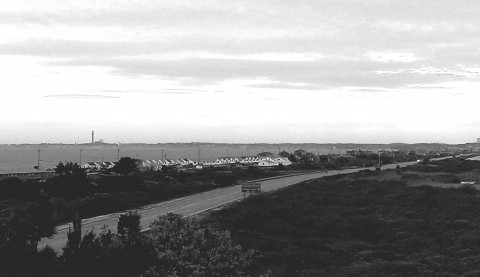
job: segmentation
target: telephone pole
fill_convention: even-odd
[[[41,150],[39,148],[37,151],[37,169],[41,168],[40,167],[40,154]]]
[[[120,142],[118,142],[117,147],[117,161],[121,160],[120,159]]]
[[[79,149],[79,164],[81,167],[82,159],[82,153],[83,149]]]
[[[198,154],[198,158],[197,162],[200,163],[200,148],[197,149]]]

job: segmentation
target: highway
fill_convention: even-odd
[[[141,226],[142,230],[147,230],[150,224],[160,215],[171,212],[181,214],[185,216],[190,216],[242,199],[244,196],[240,189],[240,185],[230,187],[222,188],[168,201],[138,208],[137,210],[141,217]],[[318,172],[295,175],[282,176],[273,178],[258,180],[261,184],[262,191],[268,192],[305,181],[339,174],[346,174],[360,171],[366,169],[375,170],[371,168],[361,168],[338,170],[333,170],[326,172]],[[99,216],[82,220],[82,233],[92,230],[97,234],[101,232],[103,227],[106,226],[110,229],[115,232],[118,218],[123,212]],[[56,234],[49,238],[43,238],[39,244],[39,248],[48,245],[58,252],[61,252],[66,243],[69,224],[57,226],[56,230]],[[383,165],[381,169],[392,169],[396,167],[396,163],[395,164]],[[402,167],[417,163],[415,162],[398,163]]]

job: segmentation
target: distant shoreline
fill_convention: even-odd
[[[281,147],[283,146],[288,147],[332,147],[352,148],[371,147],[376,148],[380,147],[397,148],[401,148],[408,147],[409,149],[413,148],[434,147],[480,147],[480,144],[472,143],[474,142],[457,144],[439,143],[357,143],[288,143],[221,143],[199,142],[180,142],[158,143],[113,143],[98,142],[94,143],[43,143],[1,144],[0,147],[64,147],[68,146],[83,147],[133,147],[137,146],[142,147],[155,147],[162,146],[166,147],[171,146],[180,147],[228,147],[226,146],[239,147],[245,146],[260,147],[272,146]]]

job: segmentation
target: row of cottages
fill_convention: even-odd
[[[174,160],[170,159],[160,160],[148,160],[142,161],[142,163],[141,167],[145,169],[151,169],[158,170],[162,168],[164,166],[181,166],[196,165],[197,163],[191,160],[186,158],[181,158],[183,159]]]
[[[112,162],[87,162],[80,167],[83,169],[97,170],[106,169],[110,169],[114,167],[116,163]]]
[[[289,159],[282,157],[271,159],[273,158],[266,158],[261,160],[258,164],[259,167],[270,167],[282,165],[285,166],[291,165],[292,163]]]
[[[202,162],[202,166],[217,166],[233,164],[251,165],[266,166],[277,166],[281,164],[285,166],[292,164],[291,161],[284,157],[273,158],[267,157],[263,157],[253,156],[255,157],[232,158],[219,158],[214,161],[206,161]]]
[[[246,157],[241,160],[240,163],[245,165],[252,164],[256,164],[260,162],[260,161],[264,159],[257,156],[253,157]]]
[[[214,161],[205,161],[201,162],[201,165],[206,166],[214,166],[227,165],[239,163],[241,162],[239,158],[229,157],[220,157],[222,158],[218,158]]]
[[[241,161],[238,158],[222,157],[223,158],[219,158],[214,161],[220,164],[233,164],[238,163]]]

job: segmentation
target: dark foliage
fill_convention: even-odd
[[[118,161],[113,168],[113,171],[122,174],[127,174],[131,173],[136,172],[138,171],[139,163],[141,163],[142,162],[138,160],[130,157],[122,157]]]
[[[118,276],[122,277],[133,276],[137,276],[144,272],[149,266],[153,264],[153,250],[147,239],[140,234],[140,223],[138,214],[131,212],[120,216],[117,227],[118,235],[106,230],[99,235],[95,235],[92,231],[82,237],[78,234],[74,232],[68,233],[68,241],[63,254],[57,263],[62,269],[59,276]]]
[[[143,181],[141,177],[137,175],[138,176],[132,175],[120,176],[110,176],[103,176],[96,182],[97,186],[96,190],[99,192],[105,193],[124,192],[128,192],[142,189],[140,186],[142,185]]]
[[[67,162],[64,164],[61,162],[56,166],[55,170],[56,174],[61,175],[67,175],[84,176],[82,177],[86,176],[86,175],[83,169],[76,163],[71,162]]]
[[[235,183],[236,179],[235,175],[232,173],[217,173],[216,175],[215,173],[214,180],[215,184],[216,184],[222,187],[233,185]]]
[[[37,250],[37,245],[41,238],[45,236],[49,236],[53,234],[55,225],[51,217],[52,207],[48,202],[41,198],[37,203],[26,204],[10,203],[5,207],[2,207],[2,212],[0,216],[0,272],[2,276],[48,276],[46,267],[54,267],[56,261],[49,258],[53,258],[51,249],[45,249],[39,252]],[[32,266],[38,265],[37,272],[32,272]]]
[[[468,160],[457,158],[455,159],[445,160],[425,162],[425,161],[419,164],[410,167],[409,169],[414,171],[423,172],[436,172],[457,173],[477,169],[480,163],[479,161]]]
[[[456,276],[464,274],[471,277],[480,270],[478,259],[480,255],[480,221],[478,217],[480,210],[480,192],[471,187],[465,187],[445,189],[426,186],[410,187],[399,181],[382,181],[358,178],[334,177],[310,182],[283,190],[274,194],[263,194],[249,198],[237,205],[214,213],[206,222],[212,226],[231,229],[233,239],[245,248],[257,250],[260,254],[254,262],[257,272],[263,272],[268,269],[272,270],[272,276]],[[470,167],[462,162],[461,168]]]
[[[82,236],[81,230],[77,228],[68,233],[68,240],[62,255],[58,256],[49,248],[38,250],[35,245],[29,243],[25,244],[26,239],[19,234],[9,234],[10,240],[2,240],[2,248],[0,254],[0,271],[3,276],[45,276],[54,277],[67,276],[72,277],[95,276],[114,276],[118,277],[139,276],[177,276],[181,277],[194,276],[245,276],[253,256],[253,251],[244,251],[238,246],[232,244],[229,232],[201,226],[197,220],[185,218],[177,214],[169,214],[159,217],[151,226],[152,230],[148,233],[140,233],[140,217],[135,211],[120,215],[116,234],[106,230],[97,235],[90,230]],[[12,227],[19,231],[18,226],[11,220]]]
[[[94,189],[92,184],[82,175],[60,175],[53,178],[48,179],[41,187],[48,195],[52,196],[59,197],[69,200],[79,197],[84,197],[90,194]],[[38,184],[31,184],[32,187]]]
[[[253,251],[242,251],[241,247],[233,245],[231,241],[229,232],[202,227],[197,220],[185,218],[177,214],[168,214],[160,217],[151,226],[152,229],[149,235],[149,240],[153,247],[154,251],[154,262],[151,267],[147,270],[144,276],[213,276],[223,277],[234,276],[247,276],[246,272],[253,256]]]
[[[28,201],[32,201],[36,199],[41,190],[41,186],[37,183],[29,182],[16,178],[7,178],[0,181],[0,199],[3,200],[8,199]]]
[[[117,226],[117,233],[120,239],[123,244],[128,246],[132,246],[136,244],[140,241],[140,218],[141,218],[139,214],[135,212],[128,212],[130,213],[122,214],[119,219]]]

